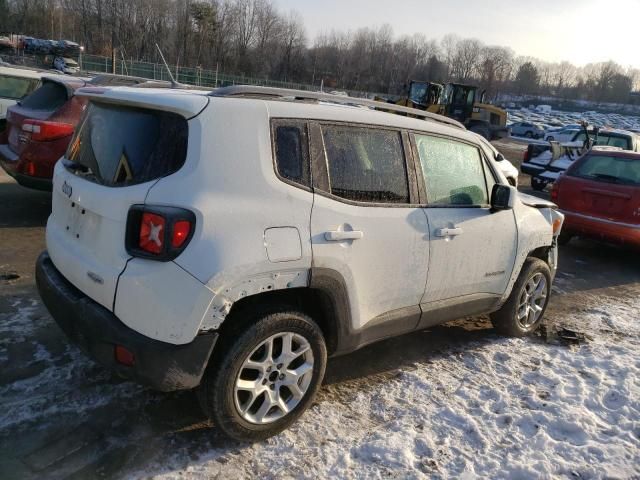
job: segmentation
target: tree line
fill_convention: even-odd
[[[296,11],[284,12],[271,0],[0,0],[0,32],[17,33],[44,38],[73,40],[84,46],[87,53],[109,56],[115,47],[119,58],[159,62],[155,43],[160,46],[168,62],[174,65],[218,69],[224,73],[319,85],[323,83],[327,88],[397,94],[402,94],[411,79],[441,82],[452,81],[476,84],[487,91],[489,99],[501,93],[556,96],[560,98],[625,103],[630,100],[629,92],[640,89],[640,69],[620,66],[612,61],[578,67],[569,62],[547,62],[536,58],[520,56],[508,47],[487,45],[476,39],[464,38],[451,34],[436,41],[423,33],[396,36],[389,25],[352,31],[326,31],[309,40],[302,17]]]

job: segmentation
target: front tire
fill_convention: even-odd
[[[279,433],[298,419],[311,403],[320,386],[325,372],[327,353],[323,335],[317,324],[302,312],[282,308],[267,314],[254,314],[247,327],[237,337],[228,339],[231,343],[215,358],[208,368],[198,392],[201,405],[206,415],[228,436],[240,441],[257,442]]]
[[[541,324],[544,313],[546,309],[551,291],[551,273],[548,265],[539,258],[528,258],[523,265],[521,272],[506,303],[498,311],[491,314],[491,321],[497,331],[506,336],[521,337],[531,334],[537,330]]]

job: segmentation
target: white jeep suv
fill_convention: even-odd
[[[520,337],[537,329],[548,301],[557,260],[556,244],[563,218],[552,203],[518,194],[496,167],[493,153],[478,137],[453,120],[417,110],[332,95],[254,87],[228,87],[209,92],[121,88],[82,88],[90,103],[64,158],[54,168],[52,212],[46,230],[47,251],[39,257],[36,269],[38,289],[49,311],[66,334],[98,361],[124,375],[163,391],[197,388],[203,409],[220,429],[236,439],[259,440],[285,429],[308,408],[322,381],[327,357],[351,352],[374,341],[427,328],[460,317],[490,313],[497,331]],[[375,110],[376,106],[419,116],[411,118]]]

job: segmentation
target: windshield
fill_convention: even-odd
[[[23,98],[37,87],[40,81],[40,79],[24,78],[9,76],[0,76],[0,98],[6,98],[16,100]]]
[[[177,114],[145,109],[91,103],[68,148],[65,165],[68,170],[91,181],[110,186],[125,186],[148,181],[168,175],[178,170],[184,163],[186,156],[188,128],[186,120]]]
[[[419,83],[413,83],[410,90],[409,97],[412,102],[418,104],[425,104],[425,98],[427,94],[427,85]]]
[[[602,155],[593,155],[587,157],[577,165],[570,173],[570,175],[583,178],[610,183],[632,185],[640,185],[640,159],[632,159]]]

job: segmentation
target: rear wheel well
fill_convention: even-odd
[[[306,314],[318,324],[324,336],[328,355],[334,354],[338,344],[338,332],[337,317],[333,309],[333,304],[328,295],[321,290],[305,287],[265,292],[243,298],[234,303],[219,331],[221,338],[231,337],[241,331],[250,323],[255,320],[257,314],[263,314],[283,309],[296,309]]]

